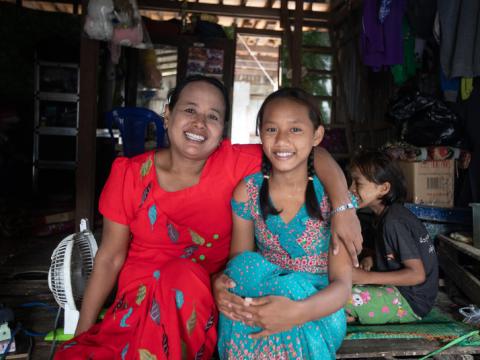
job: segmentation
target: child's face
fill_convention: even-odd
[[[381,199],[390,189],[390,184],[387,182],[380,185],[368,180],[360,171],[358,168],[351,169],[352,183],[350,187],[350,191],[356,196],[358,200],[359,208],[369,207],[373,211],[378,214],[382,211],[385,206],[382,203]]]
[[[274,170],[284,172],[289,172],[297,169],[306,170],[307,160],[312,148],[320,143],[323,137],[324,130],[322,126],[315,130],[312,122],[309,117],[309,111],[306,105],[290,99],[275,99],[268,104],[264,110],[262,125],[260,131],[260,135],[264,153],[270,161]]]

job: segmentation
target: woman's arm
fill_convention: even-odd
[[[332,208],[335,209],[343,205],[351,202],[346,180],[344,173],[337,163],[327,151],[318,146],[315,149],[314,162],[315,170],[318,177],[324,186],[332,204]],[[331,225],[332,239],[334,254],[338,252],[340,240],[344,244],[351,257],[354,266],[358,266],[357,254],[362,250],[362,239],[360,223],[356,214],[355,208],[335,213],[331,219]]]
[[[242,320],[242,309],[245,302],[242,298],[231,293],[228,289],[235,287],[236,285],[229,277],[222,273],[218,273],[213,278],[213,290],[214,296],[218,309],[226,316],[233,320]],[[230,259],[242,252],[255,250],[254,233],[254,228],[253,221],[242,218],[232,211],[233,228],[232,233],[232,239],[230,251]],[[237,186],[233,194],[233,199],[239,202],[246,202],[248,199],[245,182],[241,181]]]
[[[398,286],[411,286],[418,285],[424,282],[426,278],[423,262],[419,259],[410,259],[402,262],[405,267],[401,270],[385,272],[369,272],[359,269],[354,269],[353,276],[353,284],[359,284],[389,285]]]
[[[127,254],[130,237],[130,232],[129,227],[109,220],[105,217],[104,220],[101,245],[96,255],[93,270],[86,287],[80,312],[80,316],[75,335],[78,335],[88,330],[96,321],[102,306],[116,283],[118,274],[125,260]]]
[[[252,335],[252,338],[257,338],[288,330],[295,326],[298,326],[310,321],[316,320],[331,314],[343,307],[350,295],[352,284],[352,265],[348,253],[341,242],[337,256],[333,256],[333,251],[329,251],[329,272],[330,284],[325,288],[304,300],[298,301],[294,301],[285,297],[277,296],[269,296],[250,300],[250,310],[252,317],[248,323],[263,328],[261,332]]]

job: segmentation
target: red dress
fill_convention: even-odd
[[[229,141],[223,141],[221,145],[207,160],[198,184],[176,192],[166,192],[158,184],[153,163],[155,152],[149,152],[130,159],[118,158],[113,164],[111,173],[100,198],[99,211],[109,220],[129,226],[132,236],[126,260],[119,276],[117,296],[114,303],[108,310],[103,321],[95,325],[88,331],[66,343],[57,351],[55,359],[149,359],[210,359],[215,349],[217,337],[217,313],[210,287],[210,275],[222,269],[228,257],[232,226],[230,201],[234,187],[244,177],[260,169],[261,151],[260,146],[238,145],[232,146]]]

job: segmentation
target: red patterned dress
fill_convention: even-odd
[[[210,275],[222,269],[228,258],[232,228],[230,199],[234,188],[243,177],[258,170],[261,162],[261,147],[252,145],[231,145],[229,141],[223,141],[221,145],[207,160],[198,184],[179,191],[171,192],[164,191],[158,184],[154,164],[154,151],[131,158],[118,158],[114,163],[108,180],[101,195],[99,207],[102,214],[110,220],[130,227],[132,237],[126,260],[119,276],[117,296],[114,303],[108,310],[103,321],[95,325],[91,329],[63,345],[56,354],[56,359],[149,359],[210,359],[215,349],[217,338],[217,314],[210,286]]]

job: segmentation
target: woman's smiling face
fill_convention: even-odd
[[[183,88],[175,105],[172,110],[166,109],[165,119],[171,148],[186,157],[193,160],[205,160],[211,155],[221,142],[223,133],[226,109],[226,107],[222,93],[215,86],[204,81],[195,81],[187,85]]]

